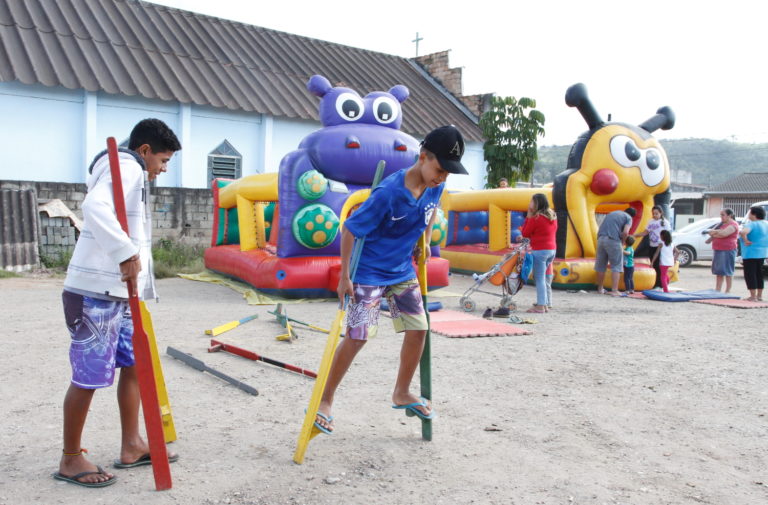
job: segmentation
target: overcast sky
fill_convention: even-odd
[[[768,142],[766,52],[768,39],[764,3],[757,1],[731,0],[727,2],[676,0],[633,2],[604,1],[486,0],[313,2],[302,0],[267,2],[236,0],[153,0],[161,4],[315,38],[406,57],[415,56],[415,33],[424,38],[419,45],[419,55],[450,49],[450,66],[463,68],[463,94],[494,93],[500,96],[532,97],[546,117],[546,135],[539,145],[570,144],[587,127],[577,110],[564,105],[566,87],[579,81],[586,84],[595,109],[605,118],[610,112],[613,120],[637,125],[653,115],[660,106],[670,105],[678,118],[674,129],[654,134],[659,139],[702,137],[750,142]]]

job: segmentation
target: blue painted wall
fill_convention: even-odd
[[[281,160],[286,154],[296,149],[303,138],[321,127],[319,122],[265,116],[258,114],[134,97],[120,96],[13,82],[0,82],[0,150],[3,154],[0,164],[0,180],[21,180],[78,183],[85,182],[88,166],[95,155],[105,148],[105,139],[112,135],[120,142],[127,139],[133,126],[144,118],[154,117],[165,121],[180,138],[183,148],[170,162],[168,173],[158,176],[158,186],[198,188],[208,188],[207,167],[209,153],[226,139],[242,156],[242,175],[277,171]],[[482,189],[486,177],[481,143],[468,143],[463,162],[470,172],[467,176],[452,175],[447,183],[450,189]]]
[[[210,107],[192,106],[191,135],[189,149],[184,155],[189,155],[192,159],[191,166],[185,166],[184,187],[208,187],[207,172],[208,156],[226,139],[242,157],[242,172],[243,176],[262,172],[261,151],[260,143],[262,118],[260,114],[228,111],[223,111]]]
[[[42,86],[0,82],[0,150],[3,154],[0,164],[0,179],[42,181],[80,182],[83,151],[82,132],[84,128],[83,103],[83,92]]]

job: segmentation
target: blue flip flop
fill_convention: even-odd
[[[419,402],[412,403],[403,405],[392,405],[392,408],[397,409],[404,409],[409,412],[417,416],[422,419],[429,420],[433,419],[436,415],[436,414],[433,408],[430,414],[426,415],[416,407],[422,407],[429,408],[427,401],[424,397],[421,397]]]
[[[151,465],[151,457],[150,453],[146,453],[137,459],[133,462],[129,463],[124,463],[119,459],[115,459],[113,463],[113,467],[119,469],[128,469],[146,465]],[[179,460],[179,454],[169,454],[168,459],[169,463],[173,463]]]
[[[328,430],[328,429],[324,427],[315,420],[314,426],[323,433],[330,435],[333,433],[332,430]],[[324,420],[330,425],[333,420],[333,416],[328,416],[318,411],[315,415],[320,417]]]

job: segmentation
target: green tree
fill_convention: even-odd
[[[544,115],[536,109],[536,100],[522,96],[519,100],[513,97],[492,97],[490,109],[481,116],[479,123],[486,141],[483,146],[484,158],[487,163],[487,173],[486,188],[497,187],[500,178],[506,178],[513,188],[518,180],[527,180],[531,178],[537,156],[537,138],[545,133],[543,126],[545,121]]]

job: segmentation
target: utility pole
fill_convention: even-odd
[[[419,50],[418,52],[419,45],[419,41],[423,40],[423,38],[421,37],[419,37],[419,33],[417,31],[416,33],[416,38],[411,42],[415,43],[416,53],[416,57],[420,56],[419,55]]]

